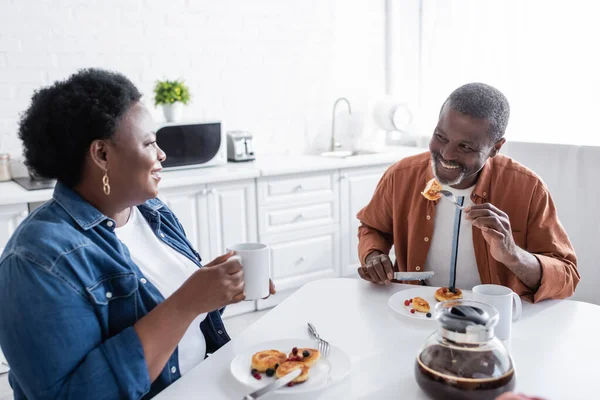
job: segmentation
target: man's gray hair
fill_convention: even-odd
[[[453,91],[444,103],[451,107],[454,110],[472,117],[487,119],[490,123],[490,130],[489,134],[494,142],[503,137],[507,126],[510,114],[510,108],[507,98],[497,89],[489,85],[481,83],[469,83],[460,87]]]

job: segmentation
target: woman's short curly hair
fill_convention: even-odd
[[[23,143],[24,153],[27,166],[43,178],[56,179],[71,187],[80,183],[86,154],[92,142],[99,139],[108,139],[114,135],[120,119],[131,106],[141,98],[141,94],[132,82],[121,74],[100,69],[84,69],[70,76],[67,80],[55,82],[52,86],[41,89],[34,93],[30,107],[22,115],[19,128],[19,136]]]

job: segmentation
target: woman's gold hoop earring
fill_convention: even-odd
[[[109,178],[106,170],[105,173],[102,179],[103,186],[103,190],[106,196],[110,195],[111,188],[110,187],[109,182]]]

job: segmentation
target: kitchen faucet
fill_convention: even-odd
[[[342,97],[338,98],[334,104],[333,110],[332,123],[331,145],[330,151],[335,151],[336,149],[341,147],[341,143],[335,140],[335,132],[336,108],[339,102],[341,101],[345,101],[348,107],[348,111],[350,115],[352,112],[350,103],[346,98]]]

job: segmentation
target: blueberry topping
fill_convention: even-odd
[[[274,375],[275,371],[275,370],[270,368],[266,370],[266,374],[268,377],[272,377]]]
[[[279,365],[277,362],[274,367],[275,370],[277,370],[279,366]]]
[[[251,372],[252,375],[254,375],[258,373],[257,369],[252,369]]]
[[[431,318],[431,313],[427,313],[426,316],[429,318]]]
[[[308,350],[304,350],[302,354],[304,358],[305,357],[309,357],[310,356],[310,352]]]

